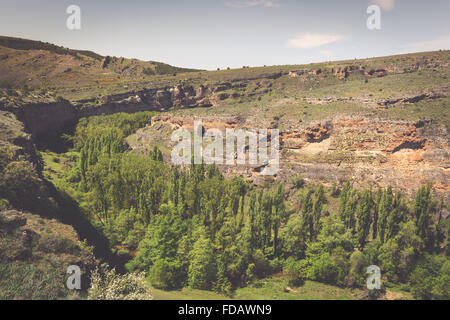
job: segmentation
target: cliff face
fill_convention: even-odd
[[[0,106],[3,110],[14,113],[20,121],[24,123],[26,131],[34,136],[37,142],[52,137],[58,137],[69,128],[73,126],[80,118],[105,114],[112,114],[120,112],[131,113],[143,111],[165,111],[170,108],[180,109],[182,108],[209,107],[213,105],[215,101],[219,101],[227,97],[221,97],[220,92],[233,87],[230,83],[226,83],[213,86],[200,86],[196,88],[189,86],[178,85],[174,87],[170,87],[158,89],[143,90],[135,93],[129,93],[105,96],[99,100],[93,99],[78,101],[73,103],[63,100],[52,102],[41,102],[24,104],[18,107],[12,107]]]
[[[410,122],[366,119],[346,119],[336,118],[327,122],[327,126],[320,124],[302,129],[294,133],[286,133],[283,140],[284,146],[283,153],[284,159],[291,169],[281,166],[288,173],[300,170],[305,178],[324,183],[335,181],[351,180],[358,186],[385,186],[390,185],[410,195],[417,190],[419,186],[429,182],[433,182],[436,192],[443,194],[448,198],[450,194],[449,178],[450,158],[450,149],[447,128],[428,122]],[[311,132],[315,139],[311,140]]]
[[[447,128],[428,121],[410,122],[360,118],[336,118],[309,124],[294,130],[280,132],[281,153],[280,158],[280,170],[275,177],[261,177],[261,166],[256,165],[232,166],[219,166],[226,176],[240,175],[256,184],[260,184],[268,180],[291,182],[293,176],[300,173],[307,181],[329,185],[334,182],[341,185],[346,181],[352,181],[355,187],[385,187],[389,185],[411,196],[422,185],[432,181],[436,193],[450,199],[450,144]],[[227,128],[236,128],[259,129],[248,126],[242,120],[235,117],[192,117],[172,116],[165,114],[154,118],[151,126],[138,131],[131,145],[133,149],[144,152],[151,149],[152,144],[163,144],[170,147],[166,150],[165,160],[170,161],[170,149],[175,144],[169,140],[172,131],[182,127],[191,131],[194,120],[201,120],[205,129],[218,128],[224,131]]]
[[[181,108],[189,106],[203,106],[203,102],[204,97],[196,96],[191,97],[184,93],[182,86],[176,90],[172,89],[151,90],[134,94],[103,97],[99,103],[92,103],[92,101],[82,101],[74,103],[64,100],[52,102],[45,102],[29,103],[16,107],[1,107],[4,111],[13,113],[23,124],[26,132],[32,135],[35,142],[39,148],[49,149],[57,151],[64,151],[64,145],[60,138],[63,133],[70,133],[80,118],[105,114],[112,114],[120,112],[133,113],[141,111],[163,111],[173,106],[176,106]]]

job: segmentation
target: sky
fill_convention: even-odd
[[[230,67],[295,64],[392,55],[401,53],[450,49],[450,0],[224,0],[129,0],[125,1],[107,0],[16,0],[10,1],[0,0],[0,35],[18,37],[49,42],[75,49],[91,50],[103,55],[120,56],[168,63],[176,66],[211,70]],[[66,22],[70,15],[66,11],[70,5],[78,5],[81,11],[81,30],[67,29]],[[369,30],[367,26],[367,8],[372,5],[380,6],[380,30]]]

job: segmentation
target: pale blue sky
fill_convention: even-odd
[[[10,1],[0,0],[0,35],[14,36],[46,41],[76,49],[89,49],[101,54],[160,61],[178,66],[208,69],[231,67],[290,64],[295,64],[342,59],[361,58],[409,52],[450,49],[450,0],[444,0],[273,0],[161,0],[134,1],[78,0],[16,0]],[[366,26],[367,7],[376,2],[383,8],[381,14],[381,30],[369,31]],[[82,30],[73,31],[66,29],[67,8],[72,3],[81,7]]]

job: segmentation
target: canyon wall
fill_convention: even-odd
[[[296,175],[300,175],[309,182],[320,183],[330,186],[334,183],[339,186],[350,180],[356,188],[386,186],[391,185],[411,197],[421,185],[431,182],[436,193],[450,200],[450,142],[447,128],[436,124],[431,121],[421,121],[413,122],[351,117],[337,117],[332,119],[311,123],[301,126],[294,130],[280,132],[280,169],[276,176],[261,176],[261,165],[218,165],[225,176],[241,176],[257,185],[261,185],[268,181],[282,181],[290,185]],[[139,130],[131,147],[139,152],[147,152],[156,143],[168,146],[164,159],[170,162],[170,149],[176,144],[170,140],[171,132],[179,128],[192,130],[194,120],[201,120],[205,129],[218,128],[222,130],[225,137],[225,129],[230,128],[258,129],[252,127],[237,117],[186,117],[164,114],[153,118],[151,126]],[[248,151],[246,157],[248,164]]]

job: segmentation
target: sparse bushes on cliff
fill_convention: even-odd
[[[293,179],[293,183],[294,187],[298,189],[303,188],[303,187],[305,184],[305,182],[302,176],[300,175],[296,175]]]

